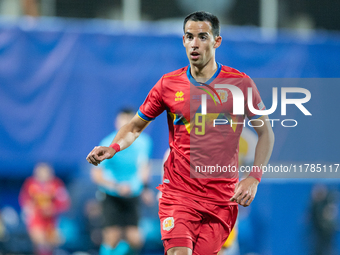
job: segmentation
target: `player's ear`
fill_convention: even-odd
[[[183,46],[185,46],[185,35],[183,35],[182,39],[183,37]]]
[[[220,46],[222,41],[222,37],[220,36],[216,36],[215,39],[214,48],[218,48]]]

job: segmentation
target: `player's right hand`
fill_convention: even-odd
[[[112,158],[116,152],[113,148],[109,147],[101,146],[96,146],[88,155],[86,159],[87,159],[88,162],[96,166],[102,162],[103,160]]]

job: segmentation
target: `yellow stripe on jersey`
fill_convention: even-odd
[[[137,116],[142,120],[148,123],[152,120],[149,121],[142,118],[138,113],[137,111]]]
[[[232,74],[239,75],[243,77],[244,77],[244,75],[240,73],[231,72],[227,72],[222,70],[220,71],[227,74]]]
[[[233,123],[239,122],[238,121],[238,120],[237,116],[234,116],[229,119],[228,117],[228,120],[231,124],[231,119]],[[233,124],[235,125],[231,125],[232,128],[235,133],[237,126],[237,124]]]
[[[188,122],[184,117],[182,120],[188,133],[190,134],[192,128],[190,124],[190,122]]]
[[[187,121],[184,117],[180,119],[183,124],[184,124],[186,129],[188,133],[189,134],[190,134],[191,128],[190,122],[188,121]],[[178,116],[178,114],[175,114],[169,111],[167,113],[169,114],[173,122],[175,122]]]
[[[186,71],[184,71],[178,74],[171,75],[165,76],[163,76],[163,78],[174,77],[175,76],[179,76],[183,74],[184,73],[186,73]]]

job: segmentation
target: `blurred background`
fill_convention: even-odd
[[[148,92],[163,74],[189,64],[182,44],[183,20],[188,13],[199,10],[211,11],[221,19],[223,43],[217,51],[217,61],[246,73],[255,80],[265,103],[271,106],[271,87],[293,85],[310,89],[313,98],[304,106],[311,111],[312,116],[304,116],[296,107],[288,108],[286,119],[296,119],[299,123],[295,128],[286,128],[279,124],[274,127],[276,138],[271,164],[323,164],[328,170],[340,163],[339,152],[340,137],[338,129],[340,122],[338,117],[340,86],[340,1],[294,0],[176,0],[170,1],[136,0],[0,0],[0,254],[32,254],[33,248],[25,227],[23,213],[18,203],[19,192],[26,178],[32,175],[34,166],[39,162],[48,162],[54,169],[56,176],[63,180],[70,196],[70,208],[58,218],[58,227],[63,238],[62,244],[55,252],[59,254],[70,254],[78,252],[97,254],[101,240],[100,201],[96,186],[91,180],[86,156],[101,140],[113,130],[113,121],[120,108],[128,106],[137,109],[142,104]],[[238,240],[238,249],[228,254],[340,254],[339,211],[340,168],[336,174],[315,178],[314,174],[277,176],[281,178],[264,178],[259,187],[257,197],[250,207],[240,212]],[[163,112],[145,131],[153,140],[150,186],[154,191],[161,182],[162,158],[168,147],[168,134],[166,116]],[[141,205],[140,227],[145,240],[142,254],[162,254],[157,208],[155,204],[151,206]],[[322,247],[320,253],[317,247],[319,243]],[[275,117],[283,119],[278,113]]]

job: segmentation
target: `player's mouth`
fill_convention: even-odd
[[[191,59],[196,60],[200,57],[200,54],[197,52],[194,51],[190,53],[191,57]]]

